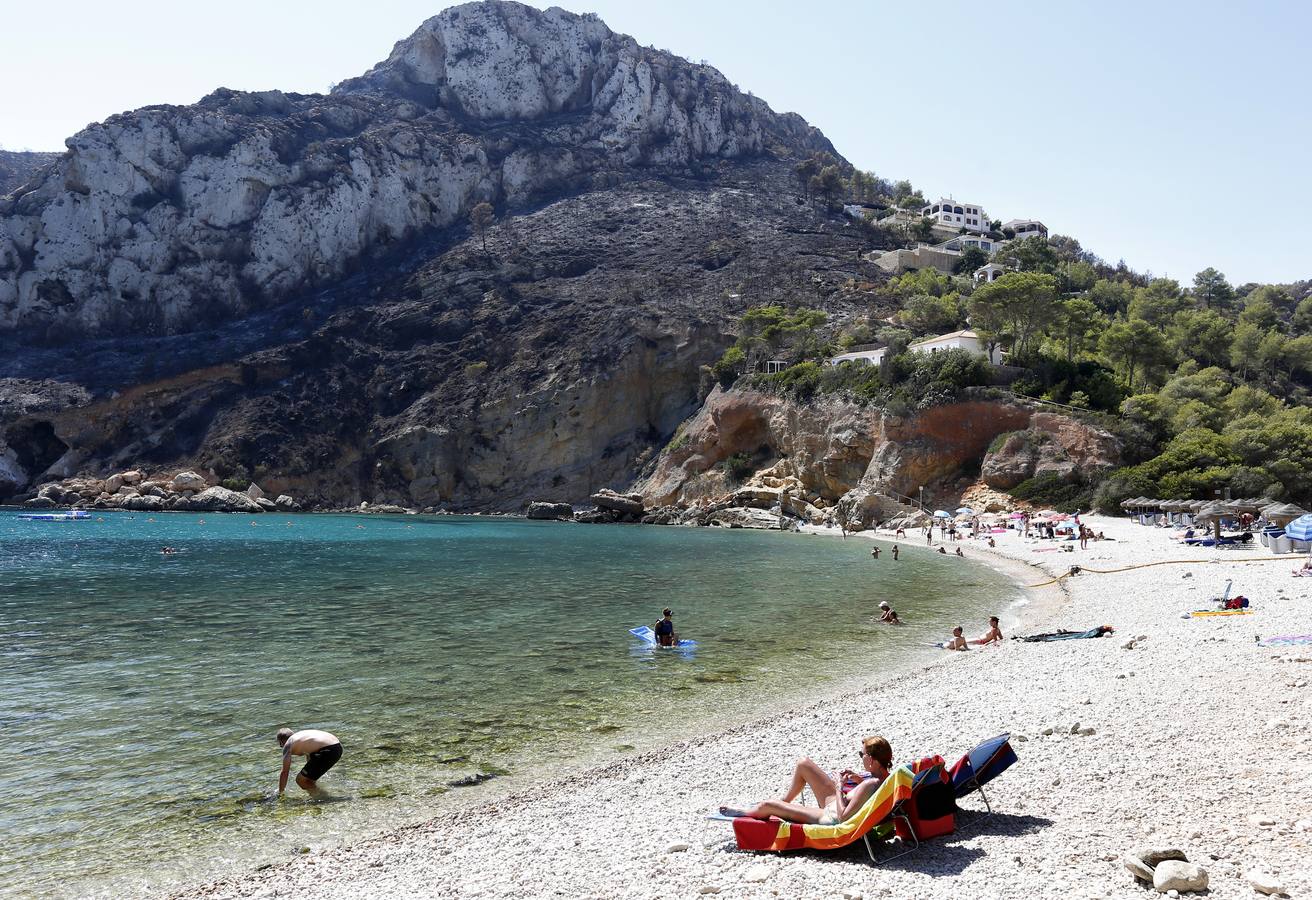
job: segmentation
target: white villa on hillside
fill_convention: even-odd
[[[990,354],[986,343],[972,330],[967,329],[938,336],[911,343],[908,347],[909,352],[924,353],[934,353],[955,349],[960,349],[986,357],[994,365],[1002,365],[1002,350],[996,346]],[[831,366],[847,361],[871,365],[880,365],[889,347],[880,345],[859,345],[851,348],[846,352],[833,357],[828,361]]]
[[[978,233],[987,233],[989,229],[989,221],[983,209],[977,205],[958,202],[948,198],[943,198],[938,201],[922,208],[922,215],[934,220],[937,226],[955,230],[964,229]]]
[[[886,271],[896,274],[911,270],[933,267],[946,274],[952,274],[963,251],[969,248],[978,248],[991,257],[1006,242],[996,241],[981,235],[967,234],[955,236],[937,245],[920,244],[911,250],[897,249],[871,255],[867,258]]]
[[[1017,239],[1021,239],[1039,236],[1046,238],[1048,234],[1048,227],[1038,220],[1020,219],[1014,219],[1002,224],[1003,231],[1009,229],[1014,232]]]
[[[989,263],[977,269],[974,273],[974,280],[976,284],[980,284],[995,281],[1008,271],[1004,267],[995,263]]]

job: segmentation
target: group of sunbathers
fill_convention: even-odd
[[[951,639],[941,644],[943,649],[954,650],[968,650],[971,645],[982,646],[1002,641],[1003,636],[1000,630],[999,620],[997,616],[990,616],[989,621],[989,629],[983,637],[973,640],[964,639],[963,627],[959,626],[954,627]]]

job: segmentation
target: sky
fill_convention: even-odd
[[[1037,218],[1107,260],[1187,282],[1207,265],[1220,269],[1233,282],[1283,282],[1312,277],[1312,106],[1304,42],[1312,26],[1312,4],[1100,0],[1096,2],[861,2],[857,0],[580,0],[562,4],[575,12],[596,12],[614,30],[690,59],[709,61],[741,88],[818,126],[849,162],[890,179],[908,178],[932,200],[941,195],[983,206],[993,219]],[[445,3],[408,0],[228,0],[222,5],[141,0],[64,0],[57,5],[18,3],[4,13],[6,44],[0,63],[0,148],[54,150],[86,124],[146,104],[194,102],[216,87],[318,92],[371,66]]]

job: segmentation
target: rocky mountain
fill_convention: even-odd
[[[454,7],[429,20],[368,73],[343,82],[328,96],[218,90],[191,107],[151,106],[91,126],[68,140],[69,152],[33,182],[0,203],[0,329],[43,332],[50,341],[82,336],[176,333],[237,318],[339,279],[386,249],[464,220],[471,206],[486,200],[504,210],[530,206],[636,170],[685,173],[707,163],[832,147],[797,116],[774,114],[764,102],[737,91],[719,72],[642,46],[590,16],[494,1]]]
[[[0,150],[0,198],[22,186],[40,168],[58,159],[61,154],[46,152],[16,151]]]
[[[832,147],[815,129],[735,89],[717,71],[641,46],[592,17],[490,1],[452,8],[427,21],[383,62],[324,96],[217,91],[191,107],[150,107],[96,124],[68,140],[69,152],[0,204],[0,495],[23,495],[49,479],[141,468],[144,478],[193,466],[213,481],[247,483],[317,505],[375,503],[517,510],[529,498],[582,499],[602,486],[627,486],[701,400],[700,368],[724,350],[729,324],[750,304],[777,301],[822,305],[838,320],[870,307],[866,287],[880,276],[859,255],[873,246],[868,233],[798,198],[792,169],[798,158]],[[468,211],[486,200],[498,218],[483,236],[468,234]]]

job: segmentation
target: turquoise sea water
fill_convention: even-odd
[[[522,780],[657,745],[800,698],[859,671],[906,664],[960,621],[972,628],[1017,597],[1009,582],[984,567],[912,549],[874,562],[865,540],[731,530],[578,525],[461,517],[267,516],[108,513],[90,522],[34,523],[0,511],[0,729],[5,745],[0,777],[0,884],[19,894],[111,894],[156,889],[286,858],[298,848],[341,842],[486,796]],[[281,726],[326,728],[342,738],[346,754],[322,784],[338,801],[309,803],[293,785],[283,801],[272,800],[280,758],[273,734]],[[626,629],[653,621],[671,605],[681,634],[701,642],[694,657],[641,649]],[[890,598],[908,625],[900,629],[874,624],[875,603]],[[836,661],[845,653],[863,661],[845,672]]]

